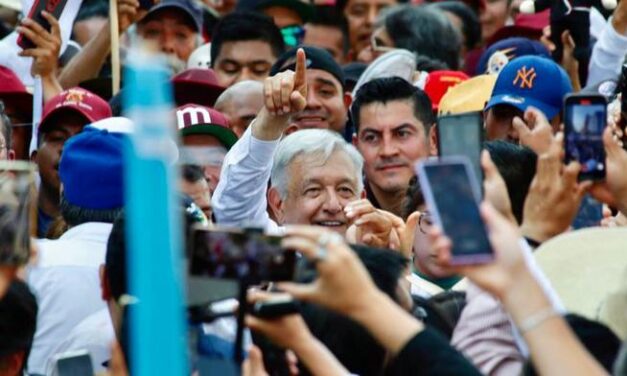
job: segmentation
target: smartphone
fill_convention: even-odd
[[[478,179],[479,185],[483,179],[483,172],[481,166],[481,154],[484,137],[483,124],[483,120],[480,112],[469,112],[460,114],[440,116],[437,120],[438,152],[440,157],[459,156],[464,156],[468,158],[475,175]]]
[[[452,241],[452,256],[451,263],[456,265],[486,263],[493,260],[493,252],[488,237],[486,228],[479,211],[480,193],[478,186],[478,180],[467,157],[444,157],[437,161],[429,160],[419,162],[416,167],[416,172],[429,210],[433,215],[434,221]]]
[[[607,103],[605,97],[601,95],[587,95],[575,94],[565,97],[565,129],[565,162],[578,161],[581,165],[581,170],[579,176],[579,180],[601,180],[605,178],[606,171],[605,160],[605,151],[602,136],[607,123]]]
[[[281,246],[281,237],[264,235],[254,232],[219,230],[211,230],[200,228],[193,231],[191,256],[189,270],[191,275],[225,279],[247,279],[250,284],[257,284],[264,281],[279,281],[294,280],[297,257],[296,252],[292,250],[284,250]]]
[[[27,17],[31,19],[48,31],[51,31],[51,26],[47,20],[42,16],[41,12],[44,10],[53,15],[58,21],[68,0],[35,0],[29,12]],[[17,44],[24,49],[27,49],[35,47],[34,43],[27,37],[20,33],[17,40]]]
[[[294,299],[289,296],[285,296],[262,302],[257,302],[251,306],[251,314],[260,318],[269,319],[273,319],[282,316],[300,312],[299,305]]]
[[[55,369],[54,375],[59,376],[78,376],[93,375],[94,373],[91,358],[89,352],[85,350],[65,353],[56,356]]]

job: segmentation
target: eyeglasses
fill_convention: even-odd
[[[433,224],[432,217],[428,212],[421,212],[419,219],[418,225],[421,233],[426,234],[427,234]]]
[[[285,44],[291,47],[295,47],[299,45],[303,42],[305,35],[306,31],[302,26],[298,25],[287,26],[282,28],[281,31]]]
[[[373,33],[370,39],[371,49],[375,52],[383,53],[391,51],[396,49],[395,47],[385,46],[386,45],[381,45],[382,42],[378,39],[375,33]]]

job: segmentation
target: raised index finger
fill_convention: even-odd
[[[306,56],[305,52],[302,48],[298,48],[296,56],[296,63],[294,81],[294,89],[299,91],[304,94],[305,99],[306,97],[307,84],[306,69]]]

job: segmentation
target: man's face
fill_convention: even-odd
[[[277,58],[273,53],[271,47],[267,42],[253,40],[255,41],[245,41],[227,42],[223,43],[217,56],[214,65],[214,70],[217,76],[219,82],[223,87],[228,87],[238,82],[247,80],[262,81],[268,77],[272,66]]]
[[[182,140],[183,146],[212,149],[215,153],[211,153],[213,157],[211,162],[206,161],[202,163],[205,177],[211,194],[213,193],[218,184],[223,160],[227,152],[226,149],[218,139],[212,135],[198,134],[184,136]]]
[[[55,115],[50,121],[51,125],[48,131],[39,135],[43,139],[34,158],[38,166],[42,184],[51,189],[59,191],[60,187],[60,182],[58,173],[59,165],[64,144],[71,137],[81,132],[86,124],[89,122],[85,117],[79,114],[71,112],[67,112]]]
[[[343,210],[346,204],[359,198],[361,193],[358,189],[358,175],[350,158],[345,152],[335,151],[325,163],[321,162],[320,158],[314,155],[297,156],[289,165],[287,173],[288,179],[287,196],[285,200],[280,203],[279,221],[284,224],[305,224],[323,226],[342,234],[346,232],[349,224]]]
[[[484,8],[480,10],[480,21],[482,30],[482,37],[484,41],[488,40],[501,28],[505,26],[508,15],[508,0],[487,0]]]
[[[338,64],[343,65],[345,62],[346,57],[344,53],[344,38],[340,28],[324,25],[309,23],[305,25],[306,32],[303,44],[322,48],[328,51],[333,57]]]
[[[368,46],[370,42],[370,37],[374,23],[380,11],[384,8],[398,3],[398,0],[348,0],[345,8],[344,13],[348,21],[350,41],[351,46],[356,56],[360,51]]]
[[[347,106],[341,84],[335,77],[326,71],[315,69],[307,69],[307,76],[308,87],[307,98],[307,104],[304,110],[290,118],[290,126],[294,130],[307,129],[311,128],[326,129],[342,132],[345,126],[347,119]]]
[[[211,193],[207,181],[202,179],[196,182],[191,183],[183,179],[181,185],[181,191],[185,194],[189,196],[194,202],[203,212],[210,221],[212,217],[211,197]]]
[[[185,63],[196,47],[198,34],[194,26],[191,25],[189,20],[182,10],[166,8],[157,12],[148,19],[138,25],[138,32],[141,37],[147,40],[155,42],[160,48],[162,52],[172,58],[175,57],[182,62]]]
[[[492,107],[486,112],[485,119],[486,135],[488,141],[497,140],[505,140],[513,142],[518,142],[518,135],[512,125],[513,118],[517,116],[523,118],[523,112],[515,107],[505,104],[503,105],[496,105]]]
[[[384,103],[373,103],[363,106],[360,111],[360,124],[358,133],[354,139],[354,143],[364,158],[365,164],[364,169],[369,183],[373,188],[377,188],[383,192],[396,193],[407,188],[409,181],[414,174],[412,166],[414,162],[428,156],[428,144],[424,124],[415,117],[412,103],[408,101],[397,101]]]

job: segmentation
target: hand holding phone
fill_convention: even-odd
[[[605,151],[603,141],[603,133],[607,123],[607,105],[605,97],[601,95],[589,95],[576,94],[565,97],[565,126],[564,130],[565,148],[565,162],[577,161],[581,164],[580,180],[603,180],[606,174],[605,157]]]
[[[493,252],[488,238],[487,231],[479,212],[479,199],[478,183],[468,159],[464,157],[450,157],[435,161],[422,161],[418,163],[416,169],[429,211],[433,214],[434,221],[452,241],[451,264],[455,265],[485,263],[493,260]]]
[[[20,35],[18,37],[17,44],[24,49],[30,49],[38,46],[34,43],[34,38],[42,38],[42,31],[44,30],[49,33],[52,31],[51,16],[54,20],[55,23],[60,18],[68,0],[35,0],[26,18],[34,22],[40,28],[34,27],[31,28],[37,31],[37,35],[33,32],[29,33],[21,30]],[[43,13],[44,11],[48,14]],[[58,28],[58,23],[56,25]]]

